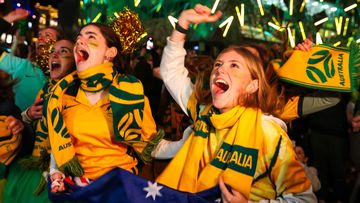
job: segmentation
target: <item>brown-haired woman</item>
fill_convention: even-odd
[[[49,134],[53,156],[50,170],[52,185],[51,192],[60,192],[64,190],[62,175],[82,176],[90,180],[95,180],[113,168],[119,167],[134,173],[138,173],[137,166],[139,162],[134,153],[145,161],[147,157],[142,157],[144,149],[156,133],[156,126],[150,110],[149,102],[144,93],[142,84],[134,76],[122,74],[123,70],[121,64],[121,44],[119,38],[108,25],[97,23],[91,23],[84,26],[80,31],[77,37],[74,49],[75,62],[77,71],[68,75],[58,82],[49,98],[47,114]],[[60,126],[55,129],[52,125]]]

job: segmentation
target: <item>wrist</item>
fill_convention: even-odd
[[[186,30],[189,30],[190,24],[187,20],[181,17],[179,17],[179,20],[175,23],[177,24],[182,28]]]
[[[185,28],[179,24],[179,23],[178,21],[175,25],[175,30],[176,30],[181,33],[183,34],[187,34],[188,33],[188,29]]]
[[[28,124],[32,122],[32,119],[28,116],[27,112],[29,108],[27,109],[22,112],[21,113],[22,120],[26,123],[28,123]]]
[[[27,116],[31,121],[35,119],[34,118],[33,116],[29,114],[30,107],[25,111],[27,112],[25,112]]]
[[[56,179],[54,178],[58,179],[56,178],[64,179],[65,177],[65,175],[60,171],[56,169],[50,169],[49,175],[51,179]]]
[[[6,16],[4,16],[3,19],[4,20],[10,24],[14,23],[13,22],[13,21],[12,17]]]

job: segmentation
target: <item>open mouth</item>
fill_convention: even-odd
[[[229,88],[229,85],[223,80],[219,79],[217,80],[216,80],[214,84],[215,86],[215,92],[218,93],[222,93],[226,92]]]
[[[58,62],[52,62],[51,65],[51,71],[52,71],[61,67],[61,64]]]
[[[42,51],[46,49],[46,47],[44,43],[39,43],[39,45],[38,43],[36,47],[37,51]]]
[[[89,55],[87,51],[83,50],[79,50],[76,52],[77,56],[77,62],[86,61],[88,59]]]

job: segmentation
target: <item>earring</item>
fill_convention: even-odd
[[[105,60],[110,61],[112,60],[112,57],[108,56],[105,56]]]

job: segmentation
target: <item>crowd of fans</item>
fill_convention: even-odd
[[[181,13],[173,33],[167,39],[167,46],[143,47],[129,56],[122,53],[122,45],[117,35],[108,24],[90,23],[80,29],[75,41],[65,38],[57,28],[49,27],[41,30],[34,45],[14,44],[11,53],[1,50],[0,69],[0,202],[49,202],[47,183],[52,193],[67,192],[65,180],[71,176],[77,186],[86,187],[114,168],[121,168],[148,179],[160,183],[176,190],[194,193],[219,185],[223,202],[239,202],[273,200],[279,202],[359,202],[360,169],[359,146],[360,119],[354,94],[300,86],[281,81],[273,66],[273,61],[277,59],[286,60],[285,53],[289,50],[275,51],[269,45],[244,43],[230,46],[217,53],[207,54],[184,48],[186,34],[190,24],[217,21],[221,16],[221,11],[211,15],[210,9],[202,5],[197,5],[192,9],[185,10]],[[15,22],[28,17],[28,11],[17,9],[0,18],[0,32],[5,32]],[[295,51],[310,52],[314,44],[308,39],[294,47]],[[36,56],[46,55],[46,46],[52,46],[46,66],[41,68]],[[23,40],[17,33],[17,44]]]

